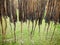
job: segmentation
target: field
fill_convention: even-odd
[[[54,25],[52,21],[50,24],[50,27],[47,35],[47,39],[46,40],[46,35],[47,31],[48,30],[44,29],[45,25],[45,21],[43,19],[42,25],[40,27],[40,32],[39,34],[39,29],[37,24],[36,28],[34,32],[34,36],[33,34],[32,39],[30,37],[30,33],[32,29],[32,23],[30,21],[29,32],[28,29],[28,20],[26,24],[26,21],[24,24],[23,22],[22,30],[23,30],[21,35],[21,22],[17,21],[16,26],[16,43],[14,43],[14,27],[13,23],[11,23],[11,27],[10,26],[8,18],[7,21],[7,25],[6,36],[6,40],[4,41],[7,41],[3,44],[6,45],[60,45],[60,24],[58,24],[56,25],[56,29],[54,33],[54,36],[52,37],[52,41],[50,41],[51,39],[52,34],[54,29]],[[1,29],[1,25],[0,27],[0,45],[2,44],[2,40]],[[2,24],[6,25],[4,23]],[[48,27],[47,25],[46,28]],[[22,34],[22,39],[21,37]],[[4,20],[2,21],[4,22]],[[10,28],[12,27],[12,29]],[[51,25],[52,25],[52,26],[51,27]],[[21,44],[21,43],[22,43],[23,44]]]

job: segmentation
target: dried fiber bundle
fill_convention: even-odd
[[[6,12],[8,17],[11,18],[11,5],[9,4],[11,4],[10,0],[6,0]]]
[[[12,17],[13,23],[17,22],[17,17],[16,8],[14,4],[14,0],[11,0],[12,8],[11,6],[12,11],[11,15],[12,13]]]
[[[23,0],[18,0],[18,4],[19,14],[19,21],[23,21],[23,5],[22,7],[23,3]]]
[[[0,2],[0,17],[1,15],[1,0]]]

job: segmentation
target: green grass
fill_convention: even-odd
[[[39,32],[38,24],[36,27],[33,37],[32,37],[32,42],[30,38],[30,33],[32,29],[32,23],[30,22],[29,32],[28,32],[28,21],[27,24],[26,23],[23,23],[23,29],[22,28],[23,32],[22,32],[23,34],[22,34],[23,45],[60,45],[60,24],[58,24],[55,31],[55,33],[53,37],[53,40],[50,43],[51,36],[54,28],[54,24],[51,22],[50,27],[51,27],[51,30],[50,29],[47,36],[47,39],[46,39],[46,33],[47,31],[46,30],[44,31],[45,23],[43,19],[42,25],[41,25],[41,29],[40,29],[40,37],[38,32]],[[6,33],[6,40],[10,40],[5,43],[4,45],[21,45],[21,22],[17,21],[17,23],[16,23],[16,38],[17,38],[17,42],[15,43],[13,42],[15,40],[13,39],[14,38],[14,33],[13,32],[14,30],[13,29],[14,29],[14,25],[12,23],[11,26],[12,26],[12,30],[11,30],[11,27],[10,27],[9,20],[7,19],[7,33]],[[0,34],[0,45],[1,45],[1,41],[3,41],[1,40],[2,39],[2,35]],[[1,28],[0,28],[0,31],[1,31]],[[52,24],[52,26],[51,25]],[[48,27],[48,26],[47,26]],[[0,32],[1,33],[1,32]]]

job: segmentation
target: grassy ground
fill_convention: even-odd
[[[28,21],[27,23],[23,23],[23,27],[22,31],[23,29],[22,36],[22,40],[21,37],[21,22],[17,21],[16,26],[16,39],[17,37],[16,43],[13,42],[14,38],[14,32],[13,34],[14,28],[13,22],[12,24],[11,22],[12,30],[11,29],[8,18],[7,20],[7,25],[6,38],[6,43],[3,45],[21,45],[21,43],[22,41],[23,45],[60,45],[60,25],[59,23],[56,27],[55,33],[53,37],[53,39],[54,40],[50,41],[52,33],[54,29],[54,25],[51,21],[50,28],[52,29],[49,29],[47,36],[47,40],[46,38],[46,34],[47,30],[45,28],[44,30],[45,24],[44,20],[43,20],[40,31],[40,35],[39,36],[39,32],[38,34],[39,30],[38,25],[36,27],[34,34],[31,41],[30,37],[30,33],[32,29],[32,23],[30,21],[29,33],[28,30]],[[1,31],[1,25],[0,27],[0,45],[1,45],[2,41],[1,43],[2,39],[1,41],[2,38]],[[52,23],[52,27],[51,25]],[[48,26],[47,25],[47,27],[48,27]]]

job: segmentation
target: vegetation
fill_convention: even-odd
[[[60,1],[56,0],[34,0],[36,1],[32,0],[27,0],[29,1],[25,0],[2,0],[0,2],[0,45],[60,45],[60,35],[59,37],[60,33],[60,9],[59,11],[60,7],[59,4],[60,6]],[[15,2],[17,1],[17,3]],[[16,7],[15,5],[16,3]]]
[[[47,39],[46,38],[46,30],[44,31],[45,22],[44,21],[46,20],[43,20],[41,27],[40,31],[41,29],[40,33],[40,37],[38,32],[39,31],[38,24],[36,27],[32,40],[30,38],[30,33],[32,29],[32,23],[30,21],[29,33],[27,29],[29,28],[27,28],[28,26],[28,21],[26,25],[26,23],[23,23],[23,26],[22,31],[23,29],[22,34],[22,40],[21,37],[21,22],[17,21],[16,26],[16,37],[17,39],[15,44],[14,41],[14,34],[13,33],[14,29],[13,31],[14,26],[11,22],[12,27],[12,31],[9,23],[9,20],[7,18],[7,25],[6,38],[5,42],[6,41],[4,44],[5,45],[21,45],[21,41],[23,44],[24,45],[34,45],[32,44],[37,45],[60,45],[60,35],[59,37],[60,33],[60,24],[56,25],[56,28],[52,41],[49,40],[51,40],[51,36],[54,28],[54,23],[53,25],[52,23],[51,21],[50,27],[51,28],[48,32]],[[0,27],[0,45],[2,44],[2,40],[1,29],[1,25]],[[52,25],[51,27],[51,23]],[[5,24],[4,23],[4,25],[5,25]]]

